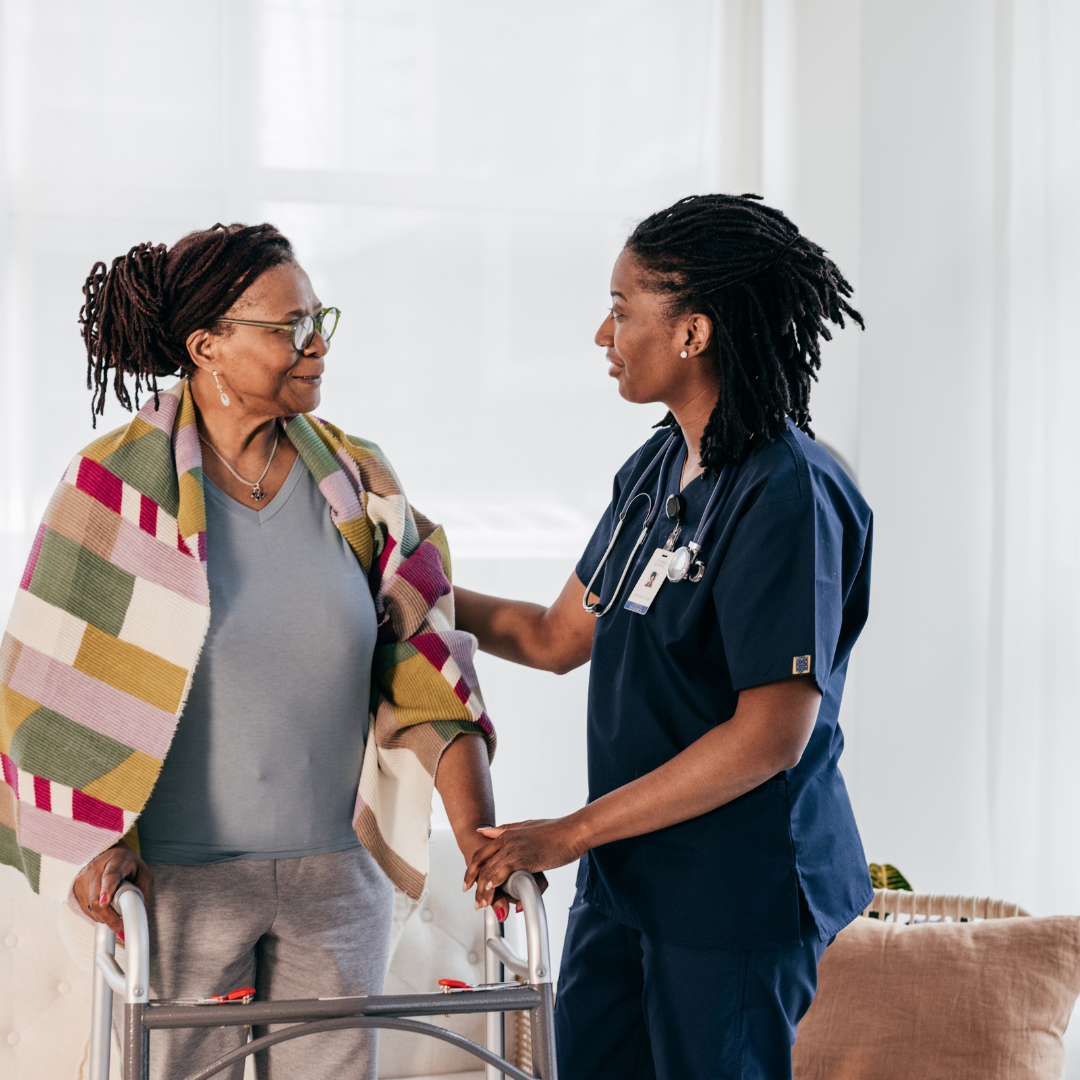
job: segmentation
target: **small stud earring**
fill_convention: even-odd
[[[221,401],[224,406],[228,407],[231,403],[230,399],[227,394],[223,390],[216,371],[212,371],[217,388],[219,392]]]
[[[688,358],[688,351],[684,350],[680,352],[680,357],[684,359]]]

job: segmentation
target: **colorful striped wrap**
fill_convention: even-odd
[[[47,507],[17,593],[0,651],[0,861],[22,869],[34,890],[63,901],[82,865],[131,831],[153,788],[184,706],[209,623],[202,460],[192,397],[185,379],[144,406],[128,425],[100,438],[75,457]],[[367,572],[379,622],[370,702],[357,704],[370,726],[353,822],[357,836],[396,885],[414,899],[423,893],[428,865],[427,844],[434,777],[441,753],[459,733],[483,734],[493,755],[496,740],[472,667],[476,639],[455,629],[449,553],[443,531],[410,508],[394,472],[378,448],[310,415],[287,419],[284,429],[330,505],[333,520]]]

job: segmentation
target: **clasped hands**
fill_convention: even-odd
[[[479,909],[493,904],[501,922],[508,913],[508,902],[500,888],[516,870],[525,870],[533,873],[542,892],[548,886],[543,871],[571,863],[580,858],[588,848],[579,828],[571,817],[529,820],[476,830],[489,841],[477,849],[467,867],[463,884],[463,891],[476,887],[475,907]]]

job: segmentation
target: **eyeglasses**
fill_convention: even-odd
[[[298,351],[302,351],[309,346],[316,332],[320,333],[327,345],[335,331],[341,312],[335,307],[323,308],[316,316],[306,315],[290,323],[278,323],[230,318],[220,318],[216,321],[225,323],[254,326],[280,330],[290,330],[294,347]]]

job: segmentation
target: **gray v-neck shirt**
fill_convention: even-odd
[[[366,574],[331,519],[330,507],[299,457],[282,488],[264,509],[243,506],[204,478],[211,623],[186,704],[157,784],[137,824],[143,857],[152,863],[199,864],[235,859],[277,859],[340,851],[358,844],[351,827],[367,730],[372,657],[378,627]]]

